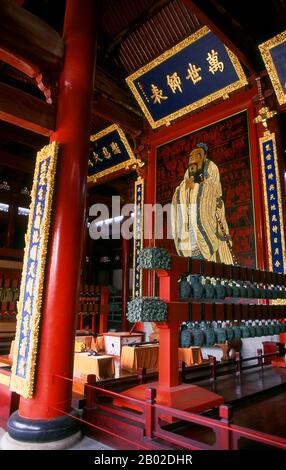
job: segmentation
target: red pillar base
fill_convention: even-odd
[[[154,383],[143,384],[120,393],[126,397],[134,398],[139,400],[146,401],[146,391],[150,388],[155,388],[157,392],[156,401],[157,404],[180,410],[198,413],[220,406],[224,402],[224,398],[204,388],[194,385],[182,384],[172,387],[165,387],[159,386],[158,382],[152,382]],[[133,403],[127,403],[125,400],[115,399],[114,404],[118,406],[126,407],[138,411],[142,410]],[[170,422],[170,418],[165,420]]]

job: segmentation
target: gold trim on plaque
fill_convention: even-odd
[[[150,70],[176,54],[183,49],[211,32],[208,27],[205,26],[170,49],[125,79],[126,81],[139,104],[139,105],[150,124],[153,129],[163,125],[169,125],[171,121],[180,117],[187,113],[206,105],[211,102],[221,97],[226,98],[228,94],[244,86],[248,83],[242,67],[237,57],[225,46],[226,50],[239,79],[231,84],[195,102],[156,121],[154,121],[143,100],[142,99],[133,82],[144,74]]]
[[[286,41],[286,30],[271,39],[259,45],[259,48],[264,62],[271,81],[277,97],[278,102],[281,106],[286,103],[286,94],[283,88],[278,75],[275,65],[271,56],[270,49]]]
[[[126,149],[127,153],[129,157],[129,160],[123,162],[113,166],[105,170],[103,170],[93,175],[88,176],[87,181],[88,183],[92,182],[94,183],[98,181],[98,179],[122,169],[128,169],[134,165],[137,166],[138,162],[136,158],[133,153],[133,152],[125,135],[121,128],[117,124],[113,124],[96,134],[90,137],[90,141],[93,142],[101,138],[114,131],[118,131],[121,140]]]
[[[133,237],[133,289],[132,296],[135,297],[136,277],[136,253],[137,225],[137,221],[136,217],[137,209],[137,188],[140,184],[142,188],[141,205],[141,215],[140,238],[140,245],[141,251],[143,248],[143,240],[144,218],[144,179],[139,176],[135,182],[135,192],[134,190],[135,196],[134,198],[135,202],[134,212]],[[140,279],[140,289],[139,296],[141,296],[143,291],[143,274],[141,268]]]
[[[286,272],[285,267],[286,267],[285,248],[284,228],[283,217],[282,204],[281,193],[280,178],[277,158],[277,154],[275,134],[273,133],[266,132],[263,137],[259,138],[260,151],[261,159],[261,164],[263,183],[264,202],[265,206],[266,214],[265,214],[267,233],[267,247],[269,259],[269,264],[273,270],[273,265],[271,243],[270,230],[269,215],[268,196],[266,180],[265,164],[264,159],[263,144],[271,139],[273,143],[273,155],[275,171],[276,179],[276,183],[278,202],[279,219],[280,227],[280,231],[282,251],[282,255],[284,267],[284,272]]]
[[[33,186],[31,194],[31,201],[28,225],[25,241],[25,249],[21,282],[20,297],[18,304],[17,324],[15,341],[14,346],[13,361],[10,385],[10,389],[18,393],[26,398],[32,398],[34,390],[35,380],[35,373],[37,365],[38,346],[41,316],[46,262],[49,238],[50,227],[55,181],[57,161],[58,157],[58,144],[53,142],[44,147],[37,153],[37,157],[34,175]],[[34,219],[34,211],[35,207],[40,168],[40,164],[49,157],[51,158],[47,176],[45,204],[40,231],[40,240],[38,258],[38,268],[35,279],[34,292],[34,299],[31,316],[29,349],[26,376],[22,377],[16,374],[17,370],[19,350],[19,345],[23,316],[23,307],[26,283],[26,277],[28,273],[29,251]]]

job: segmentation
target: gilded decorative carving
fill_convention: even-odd
[[[286,42],[286,30],[267,41],[258,46],[259,48],[264,62],[270,78],[278,100],[279,104],[282,105],[286,103],[286,94],[278,75],[277,70],[270,52],[271,49],[277,46]],[[286,49],[286,45],[285,43],[285,47]],[[285,57],[284,60],[285,63]],[[286,81],[286,75],[285,78]]]
[[[143,247],[143,241],[144,219],[144,178],[138,177],[135,183],[135,198],[133,233],[133,297],[138,297],[142,296],[143,280],[142,271],[138,265],[138,255]]]
[[[139,105],[152,128],[156,128],[163,125],[170,126],[170,122],[182,116],[206,105],[215,100],[220,98],[227,99],[230,93],[238,89],[247,84],[247,80],[241,65],[235,54],[226,47],[225,48],[232,64],[238,77],[238,80],[182,108],[162,118],[155,121],[147,108],[134,83],[134,81],[141,77],[152,69],[161,64],[161,63],[174,56],[188,46],[210,33],[210,30],[205,26],[164,53],[128,77],[126,80]],[[162,100],[166,98],[164,96],[158,97]]]
[[[128,170],[131,168],[136,168],[141,165],[141,161],[136,159],[127,139],[124,133],[121,129],[117,124],[114,124],[94,135],[90,136],[90,141],[94,142],[114,131],[117,131],[124,146],[129,156],[129,160],[120,163],[97,173],[88,177],[87,181],[89,182],[95,183],[101,178],[106,176],[110,174],[113,174],[120,170],[124,169]]]
[[[26,244],[25,249],[21,285],[18,307],[17,324],[13,360],[10,389],[27,398],[31,398],[34,392],[37,363],[42,306],[46,260],[49,240],[51,218],[58,153],[58,145],[55,141],[43,148],[37,154],[33,185],[27,233],[25,239]]]
[[[282,206],[279,172],[277,157],[275,134],[268,131],[266,131],[263,137],[259,139],[260,145],[261,163],[263,182],[263,186],[265,210],[265,214],[267,237],[267,247],[270,269],[277,272],[285,272],[286,261],[285,252],[285,241]],[[276,253],[274,252],[281,247],[282,253]],[[264,149],[264,143],[269,143],[269,149],[267,144]],[[271,242],[274,235],[274,244]],[[271,145],[273,145],[273,150],[272,152]],[[273,247],[277,244],[277,248]]]

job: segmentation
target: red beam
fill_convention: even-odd
[[[135,133],[143,128],[143,120],[130,111],[106,98],[102,96],[99,96],[94,99],[93,106],[93,113],[108,121],[113,123],[118,122],[124,128],[132,133]]]
[[[41,100],[20,90],[0,82],[0,119],[2,120],[40,134],[47,136],[49,136],[55,127],[55,112],[53,106],[47,104]]]
[[[36,66],[25,61],[18,57],[14,54],[0,47],[0,60],[23,72],[26,75],[32,78],[34,78],[39,72],[39,68]]]
[[[43,21],[15,3],[8,0],[1,0],[0,5],[0,46],[8,52],[10,52],[27,63],[37,65],[41,70],[54,69],[61,69],[64,52],[64,44],[63,40],[55,30]]]
[[[34,168],[35,164],[33,161],[29,160],[24,157],[20,157],[10,153],[3,150],[0,150],[0,165],[12,168],[23,172],[32,173],[34,172]],[[35,155],[36,157],[36,152]]]
[[[48,138],[19,127],[10,124],[0,120],[0,136],[2,143],[15,142],[22,144],[36,150],[40,150],[43,146],[49,144]]]

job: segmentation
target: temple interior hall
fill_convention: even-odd
[[[0,450],[102,450],[174,452],[224,450],[286,450],[286,249],[285,245],[286,199],[286,0],[253,1],[199,0],[0,0]]]

